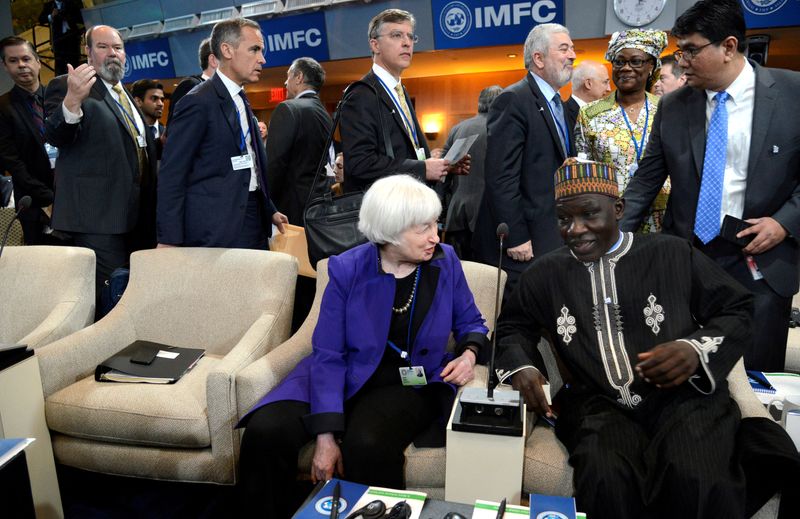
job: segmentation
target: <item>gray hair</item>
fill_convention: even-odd
[[[371,19],[368,28],[368,39],[376,39],[384,23],[402,23],[409,22],[413,29],[416,25],[416,20],[413,14],[407,11],[399,9],[386,9]]]
[[[538,52],[546,56],[549,51],[552,34],[563,33],[569,35],[569,30],[565,27],[559,24],[553,23],[546,23],[535,26],[529,33],[524,44],[524,60],[525,68],[530,70],[533,62],[532,58],[533,52]]]
[[[237,49],[241,38],[241,32],[243,27],[250,27],[259,31],[261,30],[260,25],[255,21],[245,18],[238,17],[221,21],[215,24],[212,30],[211,37],[211,52],[217,59],[222,60],[221,44],[226,43]]]
[[[371,242],[381,245],[389,243],[396,245],[401,244],[401,234],[414,226],[430,222],[438,218],[443,208],[436,192],[418,180],[408,175],[392,175],[378,180],[368,190],[364,196],[360,210],[358,230]]]
[[[478,113],[487,113],[492,103],[500,94],[503,90],[500,86],[496,85],[492,85],[482,90],[479,95],[478,104]]]
[[[573,69],[571,82],[572,80],[572,90],[583,87],[583,84],[586,79],[594,79],[596,70],[599,63],[591,60],[584,60]]]
[[[294,60],[290,66],[290,70],[293,75],[299,73],[303,74],[303,82],[318,93],[324,84],[326,76],[324,68],[315,59],[308,57],[301,57]]]

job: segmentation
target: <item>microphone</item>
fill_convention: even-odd
[[[494,368],[497,334],[497,322],[499,314],[500,302],[500,288],[502,268],[503,252],[503,248],[504,240],[508,237],[509,229],[508,224],[504,222],[499,224],[496,230],[496,235],[499,242],[499,256],[497,272],[496,293],[496,297],[494,313],[494,322],[495,328],[492,334],[492,338],[491,355],[489,365],[489,371],[487,379],[487,396],[489,400],[493,399],[493,388],[492,379],[495,377]]]
[[[18,218],[21,213],[30,207],[32,200],[30,196],[26,195],[19,200],[18,207],[14,217],[8,224],[5,230],[3,237],[2,243],[0,246],[0,257],[1,257],[13,224]]]

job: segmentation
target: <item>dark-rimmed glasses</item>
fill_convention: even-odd
[[[693,60],[701,51],[707,47],[716,43],[712,41],[704,45],[694,48],[683,49],[679,49],[673,52],[673,56],[677,62],[683,59],[689,61]]]
[[[613,67],[617,69],[623,68],[627,65],[634,69],[638,69],[644,66],[646,63],[651,61],[651,59],[647,58],[634,57],[629,60],[625,60],[621,58],[616,58],[611,61]]]

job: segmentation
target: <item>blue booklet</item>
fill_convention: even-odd
[[[369,487],[366,485],[354,483],[334,478],[328,481],[318,493],[302,508],[293,516],[293,519],[318,519],[330,517],[333,489],[338,481],[340,484],[340,493],[339,514],[340,518],[346,518],[353,510],[353,506],[365,493]]]
[[[568,497],[554,496],[535,494],[530,494],[530,517],[533,519],[576,519],[576,509],[574,497]]]

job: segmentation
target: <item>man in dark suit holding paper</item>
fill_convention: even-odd
[[[783,371],[792,295],[798,291],[798,245],[795,237],[800,236],[800,127],[795,123],[800,116],[800,73],[762,67],[745,59],[745,23],[740,4],[733,0],[704,1],[695,4],[678,18],[672,32],[678,39],[677,61],[685,70],[688,85],[662,98],[645,155],[625,194],[626,206],[623,230],[636,230],[667,174],[671,178],[672,190],[664,219],[664,232],[684,237],[713,259],[755,295],[754,342],[744,351],[746,368],[767,371]],[[738,235],[753,239],[746,247],[734,244],[719,235],[724,215],[732,215],[753,225]]]
[[[269,196],[266,175],[267,159],[254,116],[242,85],[258,81],[264,62],[264,41],[258,24],[252,20],[236,18],[217,23],[212,30],[211,42],[212,52],[219,60],[219,68],[214,76],[188,93],[176,108],[162,159],[158,187],[157,230],[159,246],[187,246],[267,249],[274,223],[282,233],[286,217],[276,210]]]
[[[369,23],[368,36],[373,59],[372,70],[352,89],[341,109],[341,131],[344,160],[344,188],[347,192],[364,191],[375,181],[385,176],[401,173],[410,174],[423,181],[440,182],[447,173],[466,174],[470,168],[468,157],[454,165],[440,158],[433,158],[407,92],[401,82],[401,73],[411,65],[414,44],[417,40],[414,15],[401,9],[387,9],[374,17]],[[385,134],[388,138],[390,150],[386,149]]]

